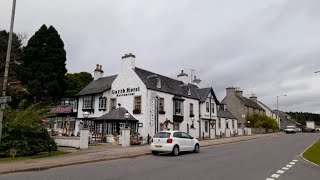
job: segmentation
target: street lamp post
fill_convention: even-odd
[[[277,114],[277,118],[279,125],[280,128],[280,123],[279,120],[280,122],[279,117],[279,112],[280,114],[279,107],[279,97],[283,97],[282,96],[284,97],[288,95],[280,95],[276,96],[277,98],[277,112],[278,110]]]
[[[128,110],[124,115],[125,120],[126,118],[125,128],[128,128],[128,120],[130,117],[130,113],[129,115]]]

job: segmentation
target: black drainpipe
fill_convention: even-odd
[[[209,104],[210,110],[209,111],[210,115],[209,126],[209,138],[211,138],[211,131],[210,133],[211,130],[210,129],[212,117],[212,109],[211,105],[212,107],[211,99],[211,95],[210,97],[210,101],[209,99],[210,106]]]
[[[201,114],[200,101],[199,102],[199,108],[198,106],[199,112],[199,138],[201,138]]]

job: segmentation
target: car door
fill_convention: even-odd
[[[173,134],[174,140],[179,146],[180,151],[185,151],[185,145],[184,138],[182,138],[182,136],[181,132],[176,132]]]
[[[184,147],[184,151],[190,151],[194,149],[193,140],[192,141],[191,136],[184,132],[181,132],[182,140],[183,138]]]

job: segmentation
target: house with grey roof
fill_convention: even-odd
[[[284,130],[286,127],[287,126],[296,126],[296,120],[292,119],[291,116],[282,111],[275,110],[273,111],[275,114],[279,114],[279,119],[280,129]]]
[[[226,95],[222,102],[226,104],[228,110],[238,119],[239,127],[245,127],[246,121],[246,117],[249,115],[256,114],[265,115],[266,111],[257,103],[257,97],[253,96],[249,98],[243,96],[243,91],[238,88],[233,87],[229,87],[227,88],[226,89]]]
[[[98,133],[117,134],[125,125],[124,119],[119,119],[117,113],[125,111],[129,113],[134,118],[127,122],[133,133],[138,133],[145,139],[148,135],[152,136],[157,132],[163,130],[179,130],[187,132],[191,135],[198,138],[203,136],[212,138],[216,136],[216,122],[218,118],[217,109],[219,102],[212,88],[199,88],[201,80],[195,77],[191,80],[188,75],[183,71],[177,75],[176,79],[172,78],[140,68],[135,66],[135,55],[130,53],[123,56],[121,60],[121,71],[116,75],[104,77],[104,73],[101,66],[97,64],[94,74],[94,80],[84,88],[76,95],[78,106],[78,124],[86,124],[91,130],[91,132]],[[84,115],[90,114],[84,118]]]
[[[227,131],[229,131],[231,136],[234,135],[236,135],[238,132],[238,121],[236,117],[227,109],[226,104],[220,103],[221,104],[217,106],[217,114],[218,120],[216,125],[217,127],[217,136],[223,135],[227,134]]]
[[[278,114],[275,112],[265,104],[263,102],[259,101],[256,102],[265,110],[266,114],[266,116],[270,117],[271,118],[275,119],[279,126],[280,128],[280,118],[278,118]],[[254,96],[253,94],[252,96]]]

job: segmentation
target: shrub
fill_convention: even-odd
[[[250,126],[255,128],[262,127],[268,129],[279,129],[278,123],[277,123],[275,119],[262,115],[255,114],[253,115],[248,115],[247,117],[247,121],[250,121]]]
[[[12,149],[16,149],[16,156],[27,156],[49,151],[50,144],[53,151],[57,150],[57,146],[53,139],[49,135],[44,125],[39,122],[40,117],[43,117],[48,110],[42,108],[38,105],[32,105],[25,109],[12,109],[9,107],[6,109],[5,114],[3,130],[2,139],[0,146],[0,156],[10,156],[10,152]]]

